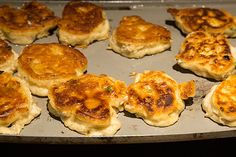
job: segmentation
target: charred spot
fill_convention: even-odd
[[[222,59],[226,60],[230,60],[230,57],[227,55],[226,55],[222,57],[224,58]]]
[[[220,109],[223,113],[224,112],[224,108],[222,107],[220,107]]]
[[[6,46],[6,49],[10,51],[12,50],[11,46],[7,45],[9,46]]]
[[[130,91],[129,89],[129,95],[135,98],[136,101],[138,105],[140,105],[144,106],[147,110],[151,112],[153,111],[152,104],[154,104],[154,101],[152,97],[148,96],[142,99],[135,91],[136,90],[131,89]]]
[[[173,102],[173,96],[169,94],[164,94],[166,95],[161,95],[160,99],[157,100],[157,106],[160,107],[166,107],[170,106]]]
[[[71,106],[75,104],[82,103],[84,102],[84,99],[79,99],[76,97],[68,97],[64,92],[63,96],[61,93],[55,93],[56,103],[57,105],[62,106]]]
[[[229,112],[236,112],[236,107],[230,106],[228,109]]]
[[[149,111],[153,111],[152,104],[153,106],[154,102],[153,98],[149,97],[145,97],[142,101],[142,103]]]

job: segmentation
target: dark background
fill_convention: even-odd
[[[197,156],[218,156],[227,157],[225,156],[235,157],[236,145],[236,138],[223,138],[221,139],[200,140],[194,141],[170,142],[161,143],[129,144],[119,144],[83,145],[72,145],[36,144],[27,144],[5,143],[0,143],[0,148],[1,152],[0,156],[2,156],[2,153],[6,152],[10,155],[19,156],[48,156],[49,154],[53,154],[53,156],[71,156],[72,153],[74,157],[95,156],[107,156],[111,157],[116,156],[120,156],[118,157],[129,155],[133,156],[156,157],[165,157],[166,155],[184,156],[190,156],[188,157]]]

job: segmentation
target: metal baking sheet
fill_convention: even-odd
[[[190,3],[185,2],[181,3],[170,2],[142,3],[117,3],[104,1],[95,3],[104,7],[110,22],[111,30],[115,28],[123,16],[132,15],[138,15],[147,21],[164,26],[171,31],[172,41],[171,49],[159,54],[145,57],[141,59],[129,59],[121,56],[107,49],[108,41],[95,42],[85,49],[80,49],[88,59],[88,73],[103,74],[107,74],[117,79],[125,81],[127,85],[133,82],[133,78],[128,75],[132,72],[142,72],[145,70],[160,70],[164,71],[172,77],[179,83],[193,79],[197,81],[197,94],[194,99],[186,104],[186,108],[182,113],[178,122],[171,126],[167,127],[155,127],[147,125],[142,119],[137,118],[131,114],[124,112],[119,113],[119,119],[122,124],[121,128],[113,137],[87,137],[71,130],[65,127],[61,121],[50,116],[46,106],[48,102],[46,98],[33,97],[37,104],[42,110],[41,115],[24,128],[20,134],[15,136],[4,135],[0,135],[0,142],[33,143],[60,143],[67,144],[110,143],[137,143],[156,142],[179,141],[232,137],[236,137],[236,128],[231,128],[217,124],[209,119],[204,117],[204,113],[201,108],[201,104],[202,98],[206,92],[210,89],[212,85],[218,83],[197,76],[186,70],[181,70],[177,65],[174,57],[177,53],[184,38],[184,37],[177,28],[173,26],[173,22],[171,17],[166,10],[169,7],[209,7],[222,8],[236,15],[236,3],[231,2],[219,3],[208,2],[204,3]],[[43,1],[46,5],[54,11],[56,15],[60,17],[64,6],[66,2],[60,1]],[[38,40],[34,43],[43,43],[58,42],[56,32],[51,36]],[[1,1],[1,5],[7,3],[16,6],[22,5],[23,1]],[[20,46],[12,45],[14,50],[19,54],[24,46]],[[236,46],[236,39],[229,39],[233,46]]]

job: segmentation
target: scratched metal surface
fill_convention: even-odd
[[[35,143],[65,143],[69,144],[80,143],[138,143],[155,142],[178,141],[206,139],[232,137],[236,137],[236,128],[231,128],[219,125],[209,119],[204,117],[204,113],[201,108],[201,104],[202,98],[212,85],[218,83],[199,77],[188,71],[182,70],[177,66],[174,57],[178,51],[181,43],[184,37],[177,28],[173,27],[172,17],[165,11],[169,7],[185,7],[206,6],[226,9],[236,16],[236,3],[231,2],[225,3],[176,3],[163,3],[159,2],[155,3],[140,4],[132,3],[107,3],[103,2],[96,2],[104,7],[110,22],[111,30],[116,27],[123,16],[130,15],[138,15],[147,21],[164,26],[171,31],[172,39],[172,44],[171,49],[159,54],[145,57],[141,59],[128,59],[117,54],[107,49],[108,41],[95,42],[85,49],[80,49],[88,59],[88,73],[93,73],[98,74],[105,73],[117,79],[125,81],[127,85],[133,82],[133,78],[129,77],[129,72],[142,72],[145,70],[160,70],[164,71],[172,77],[178,82],[186,81],[193,79],[197,81],[197,94],[193,101],[186,104],[186,108],[182,113],[178,122],[171,126],[161,128],[147,125],[144,121],[126,112],[119,113],[119,119],[122,124],[121,128],[113,137],[87,137],[71,130],[65,127],[61,121],[52,117],[47,110],[47,98],[33,97],[37,104],[42,110],[41,115],[24,128],[20,134],[15,136],[0,135],[0,142]],[[65,2],[61,1],[55,1],[45,2],[44,3],[54,11],[57,16],[61,16]],[[51,36],[36,41],[35,43],[43,43],[58,42],[56,32]],[[16,6],[22,5],[22,1],[6,2],[1,1],[1,5],[7,3]],[[14,50],[19,54],[24,46],[20,46],[12,45]],[[230,39],[233,46],[236,46],[236,39]]]

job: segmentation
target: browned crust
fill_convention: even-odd
[[[196,86],[195,81],[191,80],[191,81],[180,83],[179,86],[180,93],[181,99],[185,100],[191,97],[194,97],[196,93],[195,94],[196,90]]]
[[[121,19],[120,24],[116,30],[116,34],[115,34],[117,42],[124,44],[130,44],[128,43],[135,44],[155,43],[157,42],[160,43],[169,43],[171,38],[170,36],[170,32],[165,28],[161,26],[152,24],[152,23],[147,22],[140,17],[138,16],[126,16]]]
[[[81,120],[90,124],[101,125],[109,125],[111,116],[111,112],[110,110],[111,106],[110,101],[113,98],[118,98],[120,94],[122,94],[125,87],[123,84],[116,83],[110,79],[106,76],[102,75],[98,76],[91,74],[84,74],[78,78],[70,80],[62,84],[56,85],[49,90],[49,95],[53,101],[52,106],[57,112],[64,113],[75,116],[77,119]]]
[[[16,118],[27,116],[29,111],[28,106],[29,101],[27,97],[23,92],[22,94],[22,88],[20,82],[19,82],[10,75],[12,74],[7,73],[4,73],[0,74],[0,120],[0,125],[7,126],[9,125],[16,120],[18,119]]]
[[[73,1],[75,2],[68,2],[63,11],[62,19],[59,22],[59,28],[64,30],[68,32],[79,34],[88,34],[94,30],[97,26],[103,22],[104,22],[105,18],[103,16],[103,8],[94,4],[85,2],[77,2]]]
[[[33,2],[27,3],[20,9],[16,8],[13,8],[7,5],[0,6],[0,29],[4,29],[4,31],[12,31],[22,33],[22,32],[37,31],[42,28],[48,25],[56,26],[58,18],[53,15],[55,14],[44,5],[38,2],[34,1]]]
[[[144,77],[141,77],[139,81],[130,85],[127,92],[128,94],[128,103],[135,107],[136,108],[142,108],[147,115],[149,116],[161,114],[168,114],[174,112],[172,111],[178,108],[178,104],[176,101],[176,96],[175,91],[178,90],[176,82],[169,78],[164,76],[162,72],[149,72],[144,75]]]
[[[0,65],[3,64],[11,58],[14,54],[13,55],[12,50],[11,46],[8,45],[5,41],[0,39]]]
[[[206,67],[212,72],[219,74],[223,73],[234,67],[234,59],[231,53],[231,50],[229,44],[227,40],[224,36],[220,35],[212,35],[202,31],[198,31],[190,34],[186,38],[181,47],[181,48],[180,52],[176,55],[176,59],[179,59],[184,62],[199,64],[199,66]]]
[[[213,96],[212,100],[213,99],[214,106],[216,106],[220,112],[228,116],[236,117],[236,102],[235,98],[236,88],[236,75],[232,75],[224,81],[218,86],[214,92]],[[227,93],[226,91],[227,89]]]
[[[187,33],[200,30],[209,32],[215,34],[215,33],[219,33],[223,34],[226,30],[236,26],[235,19],[232,15],[225,11],[221,9],[207,8],[186,8],[182,9],[168,8],[167,10],[175,19]]]
[[[144,109],[146,113],[150,114],[148,115],[170,112],[167,110],[172,110],[173,108],[175,96],[174,97],[173,91],[168,85],[164,83],[158,84],[154,82],[141,82],[132,85],[128,87],[128,98],[129,96],[128,102],[131,104],[140,108],[140,107]],[[143,86],[147,86],[147,85],[151,87],[151,90],[153,90],[153,95],[146,95],[143,93],[138,92],[146,87]]]
[[[23,71],[27,73],[27,75],[28,75],[35,79],[42,79],[44,80],[51,79],[68,78],[66,77],[76,76],[76,70],[79,69],[82,73],[87,67],[87,58],[78,50],[61,44],[55,43],[50,43],[46,44],[33,44],[29,46],[24,48],[21,54],[18,59],[18,64]]]

